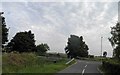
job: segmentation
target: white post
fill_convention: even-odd
[[[101,37],[101,58],[102,56],[102,38],[104,37]]]
[[[102,38],[104,37],[101,37],[101,63],[102,61]]]

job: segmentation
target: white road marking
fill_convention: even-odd
[[[83,68],[82,75],[84,75],[85,69],[84,69]],[[85,67],[86,69],[87,65],[85,65]]]
[[[87,66],[86,64],[85,69]]]
[[[85,69],[83,69],[82,74],[83,75],[85,71]]]

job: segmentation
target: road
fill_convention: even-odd
[[[98,67],[101,63],[100,62],[92,61],[78,60],[76,60],[78,61],[74,64],[61,71],[56,75],[58,75],[62,74],[63,75],[63,74],[68,75],[103,75],[98,71]]]

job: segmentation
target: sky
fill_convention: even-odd
[[[13,36],[14,37],[17,32],[27,31],[30,30],[34,33],[36,42],[36,45],[43,43],[47,43],[49,45],[50,49],[49,53],[50,52],[54,52],[65,53],[64,49],[67,44],[68,38],[72,33],[72,35],[83,36],[84,41],[85,41],[89,48],[89,54],[98,55],[96,56],[100,55],[101,49],[101,37],[103,37],[102,41],[103,51],[107,51],[108,52],[108,56],[112,56],[112,47],[108,39],[110,37],[111,37],[110,31],[111,31],[110,27],[115,26],[118,21],[118,2],[2,2],[2,6],[0,6],[0,11],[3,11],[6,22],[7,27],[10,28],[9,33],[9,40],[11,40]]]

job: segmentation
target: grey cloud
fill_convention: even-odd
[[[111,56],[112,52],[112,49],[107,38],[108,37],[110,37],[110,26],[114,26],[117,21],[117,3],[113,2],[109,3],[101,2],[90,2],[86,3],[82,2],[60,2],[62,3],[56,2],[37,2],[39,3],[34,2],[30,2],[24,3],[25,2],[19,3],[11,3],[7,2],[9,3],[3,3],[3,9],[5,13],[6,21],[9,27],[11,27],[10,34],[9,38],[13,37],[15,33],[19,31],[23,31],[31,29],[34,33],[35,34],[36,44],[38,44],[44,42],[49,44],[52,52],[64,52],[64,48],[67,42],[67,38],[68,38],[70,34],[75,34],[79,36],[83,36],[90,49],[90,54],[100,55],[100,37],[102,36],[106,37],[104,39],[104,49],[108,51],[109,52],[109,56]]]

